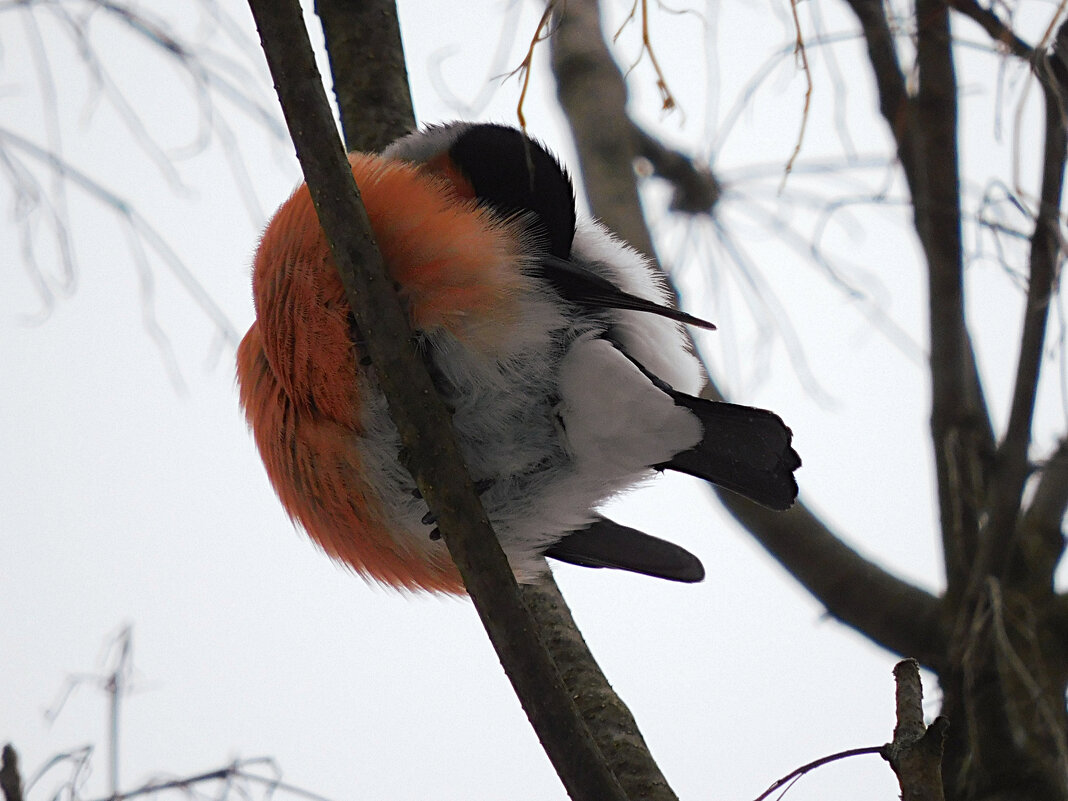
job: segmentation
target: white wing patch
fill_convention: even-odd
[[[559,378],[560,402],[558,411],[578,472],[597,471],[606,482],[630,479],[653,465],[668,461],[675,454],[693,447],[703,436],[702,426],[695,415],[674,403],[670,397],[659,389],[617,348],[604,339],[590,337],[576,341],[562,361]]]

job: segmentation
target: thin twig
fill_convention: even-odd
[[[526,132],[526,118],[523,110],[529,86],[535,51],[540,43],[546,40],[556,4],[554,0],[547,3],[529,44],[521,64],[512,71],[509,75],[521,75],[521,89],[516,108],[516,113],[520,128]]]
[[[93,801],[125,801],[147,795],[151,795],[170,790],[188,790],[199,784],[214,781],[229,781],[238,779],[267,786],[273,791],[278,790],[312,801],[333,801],[327,797],[312,792],[274,777],[264,776],[250,772],[244,768],[259,763],[274,763],[269,758],[254,758],[237,762],[223,768],[186,777],[157,782],[150,782],[136,789],[116,795],[98,798]]]
[[[870,746],[850,749],[823,757],[799,767],[776,781],[763,793],[753,801],[762,801],[785,784],[791,783],[798,778],[815,769],[832,762],[860,755],[880,754],[884,746]]]
[[[796,160],[800,154],[810,113],[811,100],[813,92],[813,81],[804,38],[798,13],[798,0],[790,0],[791,15],[795,29],[794,53],[800,61],[802,70],[806,80],[806,87],[800,127],[794,149],[784,168],[782,177],[778,192],[782,192]]]

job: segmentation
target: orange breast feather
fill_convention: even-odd
[[[237,371],[241,401],[271,481],[285,509],[326,552],[368,577],[399,588],[462,592],[462,583],[444,547],[395,529],[381,500],[373,496],[360,470],[360,402],[356,381],[359,355],[351,339],[348,302],[305,186],[301,186],[280,208],[266,230],[254,260],[253,287],[257,318],[238,348]],[[492,353],[518,317],[517,295],[524,289],[524,277],[518,272],[517,231],[463,198],[467,191],[409,165],[352,153],[350,161],[388,270],[399,286],[414,329],[446,329],[468,347]]]

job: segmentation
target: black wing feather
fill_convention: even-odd
[[[652,313],[683,323],[710,330],[717,328],[714,324],[665,305],[636,296],[622,290],[606,278],[578,265],[572,261],[545,255],[539,262],[539,273],[564,299],[579,305],[592,308],[623,309]]]

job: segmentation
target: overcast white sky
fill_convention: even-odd
[[[467,601],[406,597],[370,586],[323,558],[290,524],[272,494],[238,408],[233,383],[233,350],[158,258],[141,275],[117,215],[72,189],[68,207],[77,259],[76,286],[64,291],[47,227],[38,224],[34,241],[54,302],[47,316],[19,248],[16,197],[5,190],[0,238],[4,290],[0,295],[0,735],[18,748],[28,777],[55,754],[92,743],[98,748],[84,796],[106,793],[106,700],[94,685],[81,685],[51,726],[42,715],[70,677],[102,670],[107,641],[125,624],[134,627],[135,685],[122,713],[121,771],[124,790],[154,775],[187,776],[240,757],[272,756],[290,782],[333,799],[561,800],[564,796]],[[897,659],[835,623],[713,503],[698,482],[675,475],[635,492],[613,512],[619,519],[679,542],[703,558],[709,578],[700,586],[681,586],[614,573],[559,567],[558,579],[593,650],[634,715],[680,798],[750,799],[792,768],[830,752],[887,741],[893,724],[891,668]],[[799,126],[804,82],[787,56],[770,75],[717,154],[717,168],[734,183],[722,217],[787,310],[818,390],[791,361],[783,341],[748,319],[742,281],[707,227],[670,223],[661,256],[682,271],[688,309],[721,325],[701,343],[739,400],[776,409],[795,430],[803,498],[832,522],[853,545],[934,592],[941,583],[926,422],[927,390],[922,355],[873,331],[867,314],[765,224],[769,211],[805,225],[800,193],[818,190],[826,200],[859,196],[883,186],[885,170],[873,169],[832,185],[795,175],[781,199],[775,193]],[[299,179],[290,149],[223,98],[216,110],[245,162],[260,210],[249,213],[215,137],[204,151],[176,160],[171,185],[89,79],[68,39],[44,9],[36,12],[55,76],[66,158],[128,201],[164,235],[240,335],[252,320],[248,265],[261,224]],[[752,74],[790,38],[785,8],[763,3],[693,3],[701,15],[653,11],[654,41],[684,113],[661,117],[647,64],[634,70],[632,99],[644,118],[672,140],[703,154]],[[404,33],[418,114],[423,121],[472,116],[514,122],[515,81],[499,82],[492,54],[504,29],[517,37],[503,64],[516,65],[539,10],[484,0],[462,4],[402,3]],[[903,209],[880,221],[864,209],[836,214],[825,239],[838,264],[921,349],[926,346],[923,282]],[[142,116],[146,136],[171,155],[197,139],[199,119],[189,81],[122,27],[96,14],[91,41],[112,79]],[[841,112],[859,158],[886,153],[858,43],[835,43],[839,78],[814,46],[814,97],[801,165],[844,151],[832,114]],[[995,412],[1003,410],[1021,297],[1001,267],[982,259],[971,266],[972,309]],[[47,145],[26,16],[0,13],[0,126]],[[897,782],[876,756],[830,766],[802,780],[789,797],[896,799]],[[969,88],[964,152],[969,164],[1008,165],[1012,140],[992,140],[994,88],[969,71],[976,54],[961,66]],[[274,109],[264,69],[218,30],[200,6],[145,2],[212,47],[214,67],[231,58],[253,71],[243,85]],[[532,131],[571,161],[542,52],[526,112]],[[165,334],[183,387],[179,391],[143,321],[145,280],[153,284],[155,322]],[[1053,369],[1040,408],[1046,440],[1064,418]],[[808,3],[802,16],[822,12],[828,33],[852,22],[833,5]],[[255,42],[249,13],[237,0],[221,3],[248,42]],[[469,110],[449,105],[443,86],[467,101],[487,92],[488,103]],[[1028,35],[1045,26],[1050,8],[1034,4]],[[1033,132],[1023,134],[1024,177],[1038,143]],[[639,52],[632,30],[619,41],[623,62]],[[51,773],[30,795],[44,800],[61,778]],[[834,79],[848,84],[848,103],[835,107]],[[1020,75],[1009,71],[1005,90],[1018,93]],[[1000,123],[1011,130],[1012,103]]]

